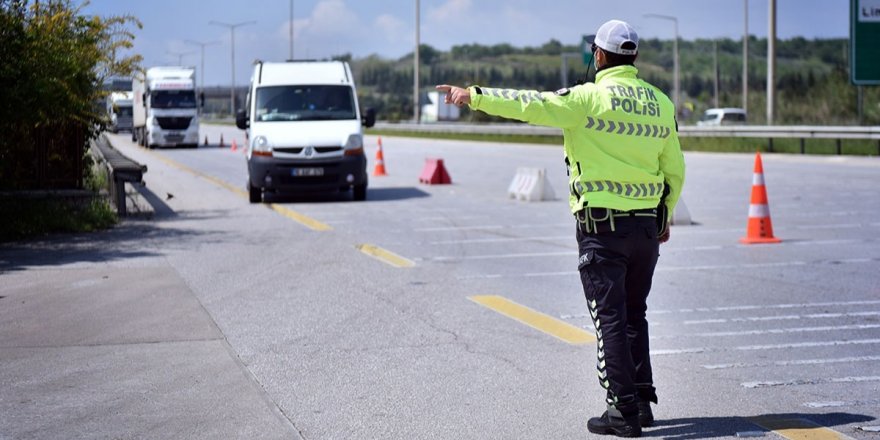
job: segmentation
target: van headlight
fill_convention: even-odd
[[[363,137],[359,134],[351,134],[346,141],[344,154],[347,156],[355,156],[363,154]]]
[[[264,136],[256,136],[252,141],[251,145],[252,147],[252,154],[260,156],[272,156],[272,148],[269,144],[268,139]]]

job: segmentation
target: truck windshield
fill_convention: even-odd
[[[151,107],[161,109],[180,108],[196,108],[195,92],[191,90],[160,90],[151,92]]]
[[[115,113],[119,116],[132,116],[132,107],[130,106],[119,106],[120,107],[117,107]]]
[[[356,115],[352,90],[350,86],[324,85],[297,85],[295,86],[268,86],[258,88],[256,92],[256,110],[255,115],[257,121],[295,121],[318,120],[341,120],[356,119]]]

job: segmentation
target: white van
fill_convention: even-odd
[[[742,125],[746,124],[747,116],[745,110],[740,108],[711,108],[706,110],[701,118],[697,123],[698,126],[738,125]]]
[[[236,126],[247,131],[248,144],[247,153],[249,199],[252,204],[262,202],[264,192],[291,193],[322,191],[352,190],[354,200],[365,200],[368,181],[363,143],[363,126],[370,127],[375,123],[375,112],[369,108],[363,118],[359,108],[354,79],[348,63],[340,61],[294,61],[273,63],[255,62],[245,109],[237,111]]]

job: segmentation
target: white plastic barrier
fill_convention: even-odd
[[[693,224],[689,211],[684,202],[684,198],[680,198],[677,203],[672,216],[671,224],[676,225],[689,225]]]
[[[508,189],[509,196],[518,200],[531,201],[551,200],[555,199],[555,194],[546,176],[546,169],[540,168],[533,168],[519,167]]]

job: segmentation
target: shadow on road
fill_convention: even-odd
[[[343,191],[343,192],[291,194],[289,193],[278,194],[268,193],[264,194],[264,203],[324,203],[347,202],[352,201],[352,196],[350,191]],[[398,187],[394,188],[368,188],[366,203],[373,201],[390,201],[429,197],[430,194],[416,187]]]
[[[723,437],[737,437],[737,432],[768,432],[767,428],[758,425],[752,421],[756,419],[773,420],[768,426],[772,426],[773,430],[795,429],[804,428],[803,422],[808,421],[827,428],[833,429],[837,426],[873,421],[874,417],[859,414],[839,413],[812,414],[808,413],[783,413],[779,414],[767,414],[751,417],[700,417],[656,420],[654,426],[643,431],[643,437],[654,437],[679,440],[716,438]]]

